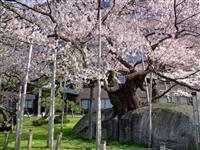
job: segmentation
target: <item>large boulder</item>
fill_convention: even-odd
[[[159,147],[161,143],[165,143],[166,147],[175,150],[188,150],[195,149],[195,140],[193,128],[192,117],[192,107],[188,105],[158,104],[160,105],[153,105],[152,116],[152,147],[157,148]],[[114,112],[112,109],[102,111],[102,138],[105,140],[109,139],[122,141],[123,142],[129,142],[127,143],[134,142],[139,143],[147,145],[149,137],[149,114],[148,107],[144,107],[133,111],[128,112],[119,119],[115,117],[115,118],[112,117]],[[89,133],[88,126],[88,117],[86,114],[76,125],[73,130],[75,134],[77,134],[84,138],[88,138]],[[93,138],[95,138],[96,122],[95,124],[96,118],[94,112],[92,116],[93,128]]]

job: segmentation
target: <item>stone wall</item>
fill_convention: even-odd
[[[152,147],[158,148],[161,142],[164,142],[166,145],[166,147],[175,150],[191,150],[195,148],[195,144],[194,140],[195,140],[193,132],[192,115],[192,107],[188,105],[181,105],[164,104],[160,105],[154,105],[152,113]],[[113,112],[111,108],[102,112],[102,136],[103,140],[111,139],[113,140],[117,140],[130,143],[131,142],[139,143],[147,145],[148,144],[149,118],[148,107],[144,107],[133,111],[131,111],[126,114],[120,119],[111,117]],[[74,133],[78,134],[84,138],[88,138],[88,117],[86,114],[74,128]],[[93,137],[95,137],[95,112],[93,115]]]

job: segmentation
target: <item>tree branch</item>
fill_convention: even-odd
[[[152,98],[152,101],[156,100],[156,99],[160,98],[166,94],[173,88],[178,85],[177,84],[176,82],[175,84],[170,87],[165,91],[161,94]]]
[[[24,7],[28,9],[41,14],[50,18],[53,23],[56,23],[56,21],[52,15],[51,14],[51,8],[49,13],[48,13],[41,11],[35,8],[29,6],[25,4],[18,1],[14,1],[18,4],[19,4]]]
[[[177,22],[177,26],[178,25],[196,16],[200,14],[200,12],[198,12],[192,15],[187,17],[181,21]]]
[[[35,22],[34,22],[21,14],[14,9],[10,7],[9,7],[3,3],[2,2],[2,6],[6,9],[12,12],[18,16],[14,17],[15,18],[19,17],[19,18],[23,19],[32,24],[34,24],[39,27],[41,26]],[[10,18],[10,20],[11,20],[11,19]]]
[[[176,0],[174,0],[173,8],[174,14],[174,26],[176,30],[177,33],[179,30],[178,26],[177,25],[177,14],[176,7],[177,9]]]
[[[123,59],[121,56],[117,55],[117,53],[112,51],[111,49],[109,52],[110,53],[115,56],[116,59],[123,65],[127,68],[129,69],[133,68],[133,66],[129,64],[129,63],[124,60]]]
[[[154,51],[159,45],[160,44],[166,40],[171,38],[173,37],[169,34],[166,35],[168,36],[160,40],[156,43],[152,45],[151,46],[152,50]]]
[[[200,88],[196,88],[189,85],[183,82],[179,81],[176,80],[178,79],[175,79],[171,78],[159,73],[154,70],[153,72],[157,75],[161,77],[162,78],[166,79],[175,83],[181,86],[187,87],[187,88],[191,90],[200,91]]]

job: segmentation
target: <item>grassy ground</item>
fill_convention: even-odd
[[[32,120],[37,119],[34,117],[30,117],[32,118],[25,118],[24,121],[24,127],[21,142],[21,150],[23,150],[27,149],[28,137],[28,133],[30,128],[31,129],[33,133],[33,137],[32,150],[48,150],[48,148],[46,148],[47,139],[48,127],[47,125],[39,126],[32,126]],[[80,118],[69,118],[71,122],[64,125],[63,137],[61,146],[61,150],[91,150],[95,149],[95,140],[90,141],[81,139],[76,136],[72,134],[72,129],[73,127]],[[115,141],[107,141],[107,150],[144,150],[147,148],[142,148],[142,146],[138,145],[120,143]],[[8,150],[14,150],[15,140],[15,133],[10,133],[9,135]],[[60,125],[56,123],[55,128],[55,140],[60,130]],[[3,140],[4,134],[3,132],[0,132],[0,149],[2,149]],[[56,139],[55,142],[56,144]]]

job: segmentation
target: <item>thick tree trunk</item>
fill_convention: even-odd
[[[113,106],[115,111],[115,115],[117,115],[120,117],[127,112],[138,108],[142,106],[143,106],[138,95],[137,94],[137,89],[139,88],[144,91],[145,90],[143,86],[144,80],[146,76],[149,72],[149,70],[145,70],[145,71],[134,72],[127,75],[126,76],[126,81],[123,85],[119,85],[114,71],[109,72],[108,80],[104,82],[105,88],[105,89],[108,93],[108,95]]]
[[[111,103],[113,106],[115,111],[115,115],[119,115],[120,118],[123,114],[124,114],[130,110],[133,110],[138,108],[142,106],[141,105],[140,99],[136,92],[136,90],[132,90],[128,87],[130,86],[125,86],[123,87],[122,87],[118,90],[115,92],[109,92],[108,90],[108,95],[110,99]]]

